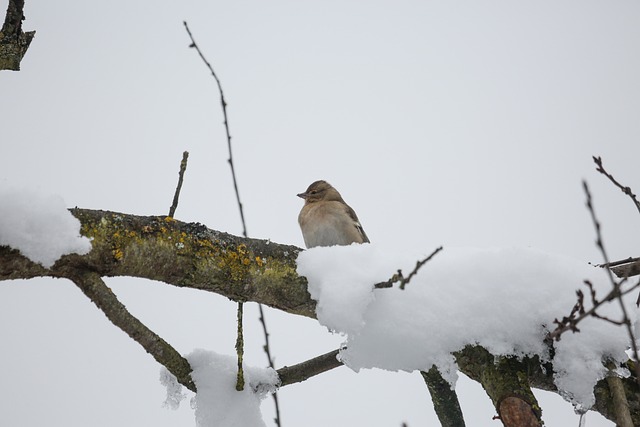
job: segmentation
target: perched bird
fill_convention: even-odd
[[[349,245],[353,243],[369,243],[369,240],[359,221],[355,212],[351,207],[347,205],[337,190],[325,181],[320,180],[311,184],[304,193],[296,194],[306,201],[299,214],[298,219],[302,232],[306,247],[310,248],[318,246]]]

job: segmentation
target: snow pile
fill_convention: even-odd
[[[49,268],[62,256],[70,253],[87,254],[91,249],[91,243],[88,238],[80,236],[80,222],[68,211],[62,198],[54,195],[44,195],[28,190],[12,190],[0,188],[0,245],[6,245],[19,250],[22,254],[31,260]]]
[[[318,320],[329,329],[346,335],[345,347],[340,354],[341,360],[354,371],[374,367],[395,371],[429,370],[434,363],[453,386],[457,377],[456,365],[451,353],[471,344],[479,344],[495,355],[539,356],[545,361],[550,357],[542,339],[554,327],[553,320],[568,314],[576,301],[575,289],[582,288],[584,279],[591,279],[601,299],[611,288],[604,271],[573,259],[527,249],[494,249],[446,248],[425,265],[402,292],[397,285],[390,289],[373,289],[373,284],[388,280],[400,268],[406,277],[424,255],[402,255],[395,249],[370,244],[315,248],[299,253],[298,273],[308,278],[310,295],[317,301]],[[594,404],[593,387],[607,373],[601,362],[603,355],[618,361],[628,360],[625,350],[629,341],[625,329],[597,319],[589,318],[579,324],[580,334],[567,333],[555,344],[554,379],[562,394],[579,409],[587,409]],[[616,319],[620,318],[619,304],[610,304],[597,311]],[[637,312],[632,302],[628,301],[629,311],[635,317]]]
[[[237,360],[235,356],[220,355],[213,352],[202,350],[194,350],[187,358],[193,370],[191,375],[198,391],[192,401],[192,406],[195,410],[197,427],[264,427],[260,407],[261,400],[269,394],[275,391],[279,382],[276,371],[270,368],[244,367],[245,390],[236,392]],[[185,397],[174,376],[163,369],[161,376],[161,383],[167,387],[167,398],[165,405],[174,409],[178,407],[180,401]]]

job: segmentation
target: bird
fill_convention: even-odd
[[[318,180],[309,185],[306,191],[296,195],[306,201],[299,214],[298,220],[306,247],[311,248],[320,246],[349,245],[353,243],[366,243],[370,242],[354,210],[345,202],[340,194],[334,187],[324,180]]]

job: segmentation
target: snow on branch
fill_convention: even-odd
[[[574,288],[588,277],[598,290],[606,289],[609,280],[603,270],[573,259],[529,249],[509,248],[502,249],[450,248],[444,250],[413,277],[412,284],[401,293],[372,289],[372,285],[388,277],[388,271],[412,264],[417,257],[411,254],[402,254],[395,248],[370,244],[327,248],[315,248],[302,252],[298,257],[298,273],[308,278],[310,295],[318,301],[317,310],[318,320],[330,330],[347,336],[340,354],[340,361],[355,371],[370,368],[409,371],[429,371],[434,364],[449,383],[455,384],[457,365],[453,354],[470,345],[481,345],[494,356],[513,357],[537,356],[542,362],[553,361],[555,384],[565,397],[579,408],[587,409],[595,403],[593,387],[609,373],[602,363],[603,354],[609,356],[619,364],[627,361],[628,337],[623,329],[594,319],[586,319],[581,334],[575,334],[549,348],[546,338],[555,316],[573,306]],[[607,307],[601,314],[611,316],[613,308]]]
[[[47,268],[51,267],[61,256],[72,253],[87,254],[91,249],[91,243],[89,239],[80,235],[80,221],[73,216],[67,209],[61,197],[39,193],[34,191],[2,188],[0,192],[0,245],[6,245],[18,250],[29,259]]]
[[[487,358],[493,366],[495,356],[514,357],[526,363],[522,370],[532,386],[555,391],[584,408],[592,405],[606,417],[613,417],[607,404],[607,393],[593,391],[608,387],[604,378],[609,371],[603,366],[601,357],[605,353],[617,367],[629,362],[624,350],[629,339],[621,328],[595,319],[585,319],[581,334],[573,334],[552,345],[546,338],[555,314],[571,308],[576,283],[588,276],[597,291],[607,282],[604,271],[572,259],[524,249],[446,249],[412,277],[412,285],[401,291],[378,290],[373,287],[399,267],[409,270],[419,256],[401,254],[394,248],[372,245],[358,245],[307,250],[257,239],[246,239],[162,216],[148,217],[76,208],[69,211],[81,222],[81,235],[93,238],[91,253],[64,255],[48,269],[6,246],[0,246],[0,281],[43,276],[69,278],[84,289],[97,289],[91,297],[98,306],[106,301],[100,278],[112,276],[142,277],[181,287],[187,287],[218,293],[237,301],[256,301],[290,313],[316,318],[333,330],[344,334],[346,341],[338,357],[331,353],[312,362],[303,362],[298,373],[282,367],[283,384],[289,384],[343,364],[355,370],[371,367],[393,370],[429,371],[435,364],[449,382],[455,381],[456,368],[475,379],[484,376],[479,369]],[[632,375],[621,380],[631,405],[638,404],[638,387]],[[492,356],[484,359],[479,349]]]

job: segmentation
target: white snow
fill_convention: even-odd
[[[364,368],[411,371],[429,369],[434,363],[453,386],[457,377],[455,360],[450,354],[469,344],[479,344],[495,355],[538,355],[547,360],[549,356],[543,341],[547,333],[555,327],[553,320],[568,315],[576,300],[575,290],[583,288],[588,302],[589,294],[582,281],[591,279],[601,299],[612,287],[604,271],[574,259],[529,249],[496,249],[446,248],[425,265],[402,291],[396,285],[389,289],[373,289],[373,284],[387,280],[400,268],[406,277],[425,254],[401,254],[396,248],[369,244],[363,245],[320,247],[301,252],[298,258],[298,273],[307,277],[311,296],[317,301],[317,319],[331,330],[345,335],[346,339],[339,358],[354,371]],[[555,343],[554,378],[563,396],[582,411],[594,404],[593,385],[607,373],[601,361],[604,355],[616,361],[627,361],[628,336],[624,328],[589,317],[579,324],[580,333],[567,332]],[[620,319],[620,309],[617,303],[601,308],[598,313]],[[628,308],[635,318],[637,313],[632,301],[636,296],[629,296]]]
[[[91,243],[88,238],[80,236],[80,222],[68,210],[61,196],[42,194],[32,190],[0,188],[0,245],[6,245],[18,250],[25,256],[49,269],[61,256],[72,253],[85,254],[91,250]]]
[[[190,353],[187,358],[193,370],[191,375],[196,385],[198,392],[192,400],[192,406],[195,410],[196,421],[197,427],[265,427],[260,410],[260,403],[268,394],[274,392],[278,386],[279,380],[276,371],[270,368],[260,368],[243,366],[245,382],[245,388],[241,391],[236,391],[237,365],[237,360],[235,356],[222,355],[209,351],[198,349]],[[167,398],[164,405],[175,409],[185,397],[174,376],[163,368],[161,375],[161,383],[167,387]]]
[[[177,378],[164,367],[162,367],[160,373],[160,382],[166,389],[166,398],[163,404],[164,407],[174,410],[178,410],[180,403],[188,396],[183,391],[183,387],[177,380]]]

